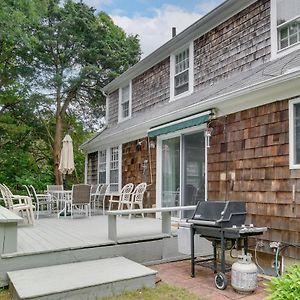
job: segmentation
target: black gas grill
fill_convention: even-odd
[[[255,227],[252,225],[245,225],[246,215],[246,209],[245,202],[239,201],[207,201],[203,202],[198,202],[196,209],[192,218],[186,221],[191,224],[191,276],[195,277],[195,264],[207,261],[213,261],[213,271],[218,274],[215,277],[215,283],[218,289],[225,289],[227,285],[227,280],[224,272],[230,271],[231,267],[226,267],[225,262],[225,251],[227,250],[226,245],[231,244],[229,250],[236,244],[242,245],[246,254],[248,250],[248,237],[261,234],[268,229],[264,228]],[[213,258],[198,260],[195,259],[194,246],[194,238],[195,234],[199,234],[200,236],[212,241],[214,252]],[[217,248],[219,245],[221,249],[221,258],[219,266],[217,263]]]

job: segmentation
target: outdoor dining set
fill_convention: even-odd
[[[143,209],[143,205],[144,195],[147,188],[147,184],[143,182],[134,187],[134,183],[129,183],[123,186],[120,192],[111,192],[109,184],[100,184],[96,185],[84,184],[77,184],[73,185],[71,190],[65,190],[63,185],[47,185],[47,190],[43,193],[37,193],[33,185],[24,185],[27,195],[17,195],[13,194],[8,186],[4,184],[0,184],[1,199],[5,207],[9,210],[27,219],[28,223],[34,225],[36,219],[38,219],[41,213],[46,214],[49,216],[55,215],[59,218],[69,216],[73,217],[76,212],[90,217],[93,213],[98,215],[100,211],[104,216],[106,208],[109,210],[115,209],[119,210],[128,209],[132,210],[136,208]]]

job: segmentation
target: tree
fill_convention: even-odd
[[[65,126],[65,118],[69,115],[74,115],[88,126],[93,125],[90,118],[98,118],[98,128],[101,124],[100,119],[104,116],[105,104],[101,90],[107,83],[139,60],[140,56],[140,48],[137,36],[126,35],[122,29],[116,26],[108,15],[103,12],[96,15],[94,10],[81,2],[77,3],[70,0],[66,0],[63,7],[59,5],[59,0],[48,0],[47,11],[39,26],[31,28],[35,38],[34,46],[30,49],[36,76],[33,88],[41,100],[39,104],[40,111],[55,111],[55,125],[53,147],[53,155],[55,182],[61,185],[61,176],[58,169],[60,156],[60,150],[63,132],[69,130]]]

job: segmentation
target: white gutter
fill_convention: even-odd
[[[237,99],[240,99],[240,104],[250,99],[245,100],[244,97],[260,91],[267,90],[268,94],[276,92],[275,90],[268,90],[270,89],[290,81],[297,79],[299,80],[300,74],[300,70],[295,70],[295,71],[277,76],[276,78],[271,78],[256,84],[253,84],[231,92],[204,100],[186,107],[165,114],[143,122],[143,124],[137,124],[117,132],[113,133],[106,138],[89,145],[85,145],[82,149],[86,148],[95,149],[100,146],[100,143],[105,145],[117,142],[121,143],[124,142],[131,141],[140,137],[144,137],[147,135],[147,131],[152,127],[176,119],[201,111],[214,108],[221,104],[224,104],[222,108],[228,105],[229,100],[232,102]],[[235,112],[239,110],[239,106],[235,105],[237,101],[232,104],[231,112],[220,112],[219,115]],[[252,101],[248,103],[248,107],[253,107],[264,104],[262,103],[254,104],[254,100],[260,101],[254,97]],[[276,99],[280,100],[281,95],[279,93],[275,93]],[[300,91],[300,84],[292,86]],[[265,99],[266,103],[274,101],[274,99],[269,98],[269,100]],[[293,95],[287,95],[287,99]],[[180,101],[184,101],[183,97]],[[284,89],[283,92],[287,92]],[[195,97],[195,94],[191,95]]]

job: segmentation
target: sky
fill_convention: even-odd
[[[116,24],[122,28],[128,34],[138,34],[139,36],[142,52],[142,58],[146,56],[168,41],[171,37],[172,26],[177,28],[177,34],[186,28],[224,1],[225,0],[165,0],[163,1],[157,0],[84,0],[85,3],[93,7],[98,11],[104,11],[110,15]]]

